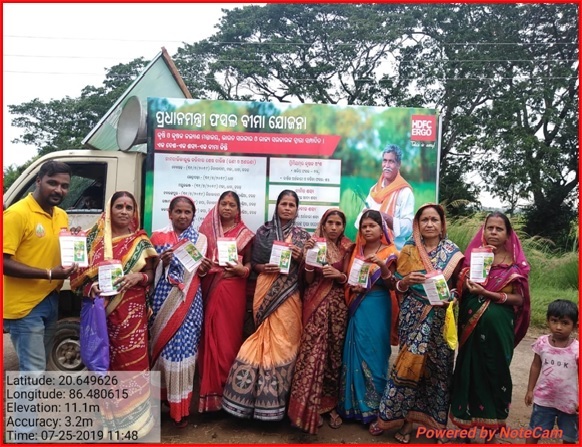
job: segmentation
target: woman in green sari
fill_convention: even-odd
[[[495,443],[495,433],[506,424],[511,402],[512,388],[510,365],[514,349],[526,333],[529,325],[530,303],[528,276],[530,270],[518,237],[512,229],[510,221],[503,213],[495,212],[487,216],[484,224],[467,248],[465,262],[460,281],[464,283],[459,309],[459,348],[453,380],[450,420],[460,428],[480,427],[488,433],[487,440]],[[485,282],[481,284],[467,280],[472,250],[488,246],[494,253],[493,264]]]

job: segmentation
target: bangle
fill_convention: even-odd
[[[348,279],[347,275],[344,273],[340,274],[342,275],[343,279],[337,282],[341,285],[343,285],[347,283]]]
[[[406,292],[408,289],[408,287],[405,288],[407,289],[402,289],[400,286],[400,285],[402,282],[402,280],[396,282],[396,287],[397,291],[401,292],[402,293]]]
[[[500,304],[502,304],[506,302],[508,298],[508,295],[505,293],[502,292],[500,293],[501,297],[497,302]]]
[[[244,267],[245,271],[245,272],[242,277],[244,278],[248,278],[250,274],[250,268],[248,267]]]
[[[309,272],[313,272],[314,270],[314,268],[309,269],[306,267],[305,266],[305,271]]]
[[[50,284],[52,281],[52,269],[46,269],[47,273],[47,276]]]
[[[201,277],[205,277],[207,274],[207,272],[205,272],[202,274],[199,270],[198,272],[198,276]]]
[[[392,273],[390,272],[387,274],[389,275],[383,276],[380,277],[384,280],[387,280],[391,278],[392,277]]]
[[[149,283],[149,277],[146,273],[142,272],[141,271],[142,279],[141,284],[145,286]]]

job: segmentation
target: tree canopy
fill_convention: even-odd
[[[244,100],[437,108],[442,119],[440,200],[477,207],[479,188],[471,174],[476,173],[484,182],[483,188],[509,205],[509,213],[526,203],[527,233],[557,240],[568,231],[577,206],[578,176],[578,6],[574,4],[272,4],[252,5],[225,11],[214,35],[202,41],[184,44],[173,58],[194,98]],[[36,100],[10,108],[15,125],[26,130],[20,141],[38,146],[39,153],[76,146],[146,63],[141,59],[111,68],[102,87],[86,87],[79,98],[67,98],[46,103]]]

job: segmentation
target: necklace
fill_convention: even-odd
[[[373,254],[379,253],[378,252],[382,246],[382,242],[381,241],[377,248],[374,252]]]
[[[236,227],[236,223],[234,223],[234,224],[226,228],[223,227],[223,234],[226,233],[227,233]]]

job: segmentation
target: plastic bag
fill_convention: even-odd
[[[98,296],[93,299],[87,297],[83,297],[80,318],[80,348],[81,358],[86,367],[91,371],[108,371],[110,363],[109,350],[109,340],[107,328],[106,317],[105,302],[104,298]]]
[[[455,304],[451,301],[448,305],[446,312],[445,318],[443,335],[449,347],[453,350],[457,349],[458,341],[457,330],[454,312],[453,305]]]

